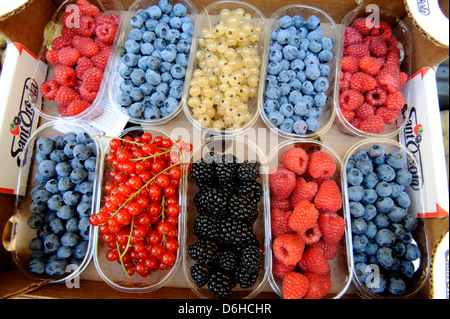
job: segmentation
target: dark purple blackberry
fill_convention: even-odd
[[[262,187],[260,183],[255,180],[249,180],[247,181],[242,181],[235,189],[235,193],[238,193],[252,200],[253,203],[257,203],[260,201],[262,193]]]
[[[258,215],[257,203],[251,199],[244,194],[240,194],[238,193],[231,196],[229,206],[229,216],[233,218],[240,219],[244,220],[251,224],[257,219]]]
[[[254,286],[256,282],[258,277],[258,273],[249,273],[241,268],[238,268],[235,275],[235,280],[238,285],[243,289],[246,289]]]
[[[241,254],[241,270],[246,272],[250,274],[258,273],[261,268],[262,268],[264,257],[262,253],[259,248],[260,247],[254,246],[247,246],[242,249]]]
[[[191,177],[195,179],[196,184],[199,188],[203,188],[208,187],[213,185],[214,181],[214,168],[213,164],[209,163],[206,162],[201,159],[193,163],[190,172]]]
[[[207,215],[201,215],[197,217],[196,216],[194,223],[194,234],[197,238],[202,239],[214,239],[218,237],[219,235],[219,231],[216,219]]]
[[[213,263],[217,260],[218,248],[215,242],[208,240],[199,239],[198,241],[190,246],[188,250],[188,253],[190,257],[199,263],[205,265],[209,265]]]
[[[216,297],[221,298],[225,298],[231,295],[232,289],[235,285],[232,278],[228,275],[223,272],[219,271],[216,271],[212,273],[211,278],[208,284],[208,288],[209,288],[211,292],[213,292]]]
[[[229,188],[233,188],[236,184],[237,179],[236,176],[238,165],[238,164],[232,162],[230,163],[222,162],[224,163],[216,163],[215,168],[216,182],[218,186]]]
[[[249,181],[257,179],[260,175],[260,163],[254,160],[250,161],[246,160],[244,162],[239,164],[237,172],[237,177],[242,181]]]
[[[218,259],[217,264],[220,269],[229,273],[233,272],[237,267],[238,265],[238,257],[234,252],[230,251],[225,251],[220,254],[220,255]]]
[[[204,265],[197,263],[190,268],[190,271],[192,279],[198,287],[202,287],[208,283],[210,279],[211,273],[211,269],[208,267]]]
[[[208,215],[217,218],[221,216],[226,213],[229,202],[230,194],[228,191],[218,188],[212,187],[208,187],[200,190],[194,197],[194,202],[196,206],[197,210],[200,215]]]
[[[220,236],[224,244],[238,246],[252,241],[257,237],[253,232],[251,225],[245,221],[240,219],[236,219],[229,217],[220,221],[219,225],[220,229]]]

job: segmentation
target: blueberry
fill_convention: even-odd
[[[71,217],[67,222],[65,226],[67,232],[78,232],[78,228],[79,218],[77,217]]]
[[[30,242],[29,245],[29,249],[33,251],[40,251],[44,249],[44,240],[38,237],[34,237]]]
[[[60,240],[62,246],[68,247],[71,248],[75,247],[80,241],[80,238],[78,234],[70,232],[68,232],[63,235]]]
[[[166,97],[163,92],[155,92],[150,96],[150,100],[152,105],[157,107],[161,107],[163,104]]]
[[[133,67],[137,66],[138,61],[138,57],[136,54],[132,53],[126,53],[122,58],[124,64],[128,67]]]
[[[139,102],[138,102],[131,104],[127,109],[127,111],[128,115],[132,118],[136,118],[138,119],[142,117],[143,116],[144,108],[143,104]]]
[[[306,64],[306,68],[305,72],[308,79],[312,81],[313,81],[317,80],[320,76],[320,71],[318,65],[312,64]],[[307,94],[309,93],[304,93]],[[313,87],[314,89],[314,86]]]
[[[355,273],[360,282],[365,283],[367,279],[372,272],[372,269],[365,263],[356,263],[355,266]]]
[[[270,61],[272,62],[268,63],[267,68],[268,74],[275,75],[277,75],[281,72],[282,68],[281,64],[278,62]]]
[[[84,132],[78,132],[76,136],[76,142],[81,144],[85,144],[85,145],[91,142],[92,142],[91,136],[88,133]]]
[[[290,40],[292,36],[292,35],[289,31],[285,30],[280,30],[276,38],[277,42],[283,45],[287,44]]]
[[[80,200],[81,195],[78,192],[69,190],[64,193],[62,197],[65,204],[70,206],[74,206],[78,204]]]
[[[394,151],[386,155],[386,164],[390,165],[391,167],[395,169],[399,169],[405,167],[407,163],[407,159],[405,155],[402,152],[398,151]]]
[[[364,189],[362,186],[358,185],[359,186],[350,186],[347,191],[348,193],[348,197],[350,201],[359,202],[363,200],[364,196]]]
[[[363,218],[364,220],[368,221],[372,221],[375,217],[377,215],[377,211],[375,206],[371,204],[364,205],[365,211]]]
[[[393,200],[391,198],[387,197],[381,197],[380,199],[379,197],[375,203],[375,207],[376,207],[378,212],[383,214],[387,214],[393,208],[395,204]]]
[[[284,117],[288,118],[292,117],[294,113],[294,109],[292,105],[288,103],[284,103],[286,104],[281,105],[279,110],[284,116]]]
[[[313,132],[317,131],[320,127],[320,122],[315,118],[308,118],[306,121],[308,129],[309,130]]]
[[[157,5],[154,5],[146,9],[147,12],[149,16],[149,18],[154,19],[159,19],[161,17],[162,13],[162,12],[161,8]]]
[[[171,44],[172,45],[168,45],[165,49],[161,51],[161,57],[164,62],[169,62],[171,63],[176,60],[177,50],[175,45]]]
[[[172,17],[169,22],[170,27],[173,29],[180,29],[183,23],[182,20],[178,17]]]
[[[373,165],[371,160],[369,159],[363,158],[365,159],[360,159],[355,162],[355,167],[359,169],[364,176],[371,174],[373,171]]]
[[[374,239],[378,230],[374,222],[370,221],[368,221],[367,224],[367,228],[365,232],[363,233],[370,239]]]
[[[60,258],[54,258],[54,259],[46,263],[45,268],[45,272],[50,275],[53,276],[61,276],[65,274],[67,266],[68,266],[68,262],[66,259]]]
[[[79,244],[74,247],[72,253],[75,258],[77,258],[81,259],[85,257],[87,252],[88,245],[88,241],[81,241]]]
[[[72,170],[79,169],[79,168],[83,168],[84,166],[84,161],[82,160],[76,159],[78,158],[73,158],[70,162],[70,164],[72,168]]]
[[[133,54],[135,55],[140,53],[140,46],[138,42],[139,40],[138,41],[130,39],[128,39],[124,44],[125,50],[127,54]]]
[[[187,12],[187,8],[183,5],[180,3],[178,3],[173,6],[173,14],[174,12],[175,16],[182,17],[186,16]]]
[[[269,119],[274,126],[280,126],[284,121],[284,115],[279,111],[275,111],[269,114],[268,115]]]
[[[360,151],[359,151],[353,155],[355,160],[357,161],[363,159],[370,159],[369,155],[368,155],[367,151],[363,150],[362,150]]]
[[[90,227],[89,218],[88,216],[85,216],[81,218],[78,223],[78,228],[80,232],[80,237],[84,240],[88,240],[89,238],[89,231]]]
[[[318,28],[320,24],[320,18],[319,18],[315,15],[311,15],[307,20],[305,24],[306,27],[310,30],[314,30]]]
[[[332,39],[327,37],[323,37],[321,40],[321,42],[323,50],[326,50],[331,51],[333,47],[333,41]]]
[[[96,161],[97,161],[95,156],[92,156],[85,160],[84,165],[84,166],[87,171],[91,171],[94,172],[96,167]]]
[[[419,248],[416,244],[410,243],[406,245],[406,249],[405,254],[404,256],[406,260],[413,261],[421,257],[421,253]]]
[[[411,261],[405,260],[401,260],[400,272],[405,276],[409,278],[411,278],[413,275],[415,271],[415,269],[414,265]]]
[[[301,101],[300,101],[295,104],[294,111],[295,114],[300,116],[304,116],[308,114],[308,109],[306,104],[303,100]]]
[[[184,78],[186,74],[186,68],[178,64],[173,64],[171,68],[170,67],[170,72],[173,78],[178,79],[184,79]]]
[[[139,15],[134,15],[130,20],[130,25],[131,27],[140,29],[144,24],[144,19]]]
[[[386,164],[381,164],[376,167],[376,170],[375,170],[380,180],[388,182],[393,181],[395,178],[395,171],[390,165]]]
[[[143,32],[142,30],[137,28],[134,28],[129,31],[128,36],[129,40],[128,39],[125,43],[126,48],[127,48],[126,44],[128,41],[133,41],[137,43],[137,41],[141,41],[142,39]],[[134,52],[130,51],[127,51],[127,52],[136,54],[139,51]],[[137,45],[138,50],[139,49],[139,45]],[[134,43],[132,46],[135,47]]]
[[[173,87],[171,88],[170,88],[169,95],[170,96],[178,100],[180,100],[182,98],[183,92],[183,87]],[[170,87],[170,84],[169,86]]]
[[[352,236],[353,247],[354,251],[359,252],[364,252],[369,242],[369,239],[363,234],[359,234],[361,235],[355,234],[357,235]]]
[[[354,252],[353,257],[354,262],[355,264],[358,263],[366,263],[367,261],[367,257],[365,253],[360,253]]]
[[[355,218],[351,220],[352,233],[357,234],[364,234],[366,231],[368,226],[364,219],[360,218]]]
[[[412,175],[407,169],[401,168],[396,171],[396,181],[399,185],[406,186],[412,183]]]
[[[49,158],[52,161],[58,163],[69,160],[68,159],[68,158],[62,149],[55,149],[50,153]],[[37,153],[40,154],[42,153]]]
[[[293,45],[288,44],[282,49],[282,53],[285,60],[291,61],[295,60],[298,56],[299,55],[299,51],[297,47]]]
[[[57,257],[63,259],[69,258],[72,254],[72,249],[68,247],[62,246],[57,250],[56,255]]]
[[[327,65],[322,63],[319,65],[320,75],[321,77],[325,77],[329,75],[331,71],[331,68]]]
[[[169,14],[172,10],[172,5],[170,1],[168,0],[159,0],[159,1],[158,5],[162,12],[162,13]]]
[[[384,155],[385,155],[385,150],[384,146],[376,144],[374,145],[372,145],[368,151],[368,154],[371,159],[375,159],[380,157]]]
[[[397,240],[391,247],[396,253],[398,257],[403,256],[406,251],[406,244],[401,241]]]
[[[129,77],[133,69],[129,67],[124,67],[119,70],[119,72],[120,76],[125,79]]]
[[[45,183],[45,190],[46,190],[52,194],[55,194],[59,192],[58,185],[58,180],[56,179],[51,179]]]
[[[156,36],[154,32],[152,31],[145,31],[142,36],[142,41],[145,43],[152,43],[153,40],[155,40]],[[142,51],[142,44],[141,46],[141,53]],[[149,49],[150,47],[146,48]],[[153,45],[152,46],[153,48]]]
[[[77,184],[81,183],[87,180],[88,176],[87,171],[83,168],[78,168],[76,169],[75,169],[71,172],[69,177],[72,183]]]
[[[73,149],[73,157],[77,159],[83,161],[87,160],[92,154],[92,152],[90,148],[83,144],[77,144]]]
[[[60,240],[57,234],[50,234],[44,238],[44,248],[46,253],[50,253],[58,251],[57,250],[60,246]]]
[[[181,26],[183,33],[184,33],[191,36],[194,34],[194,26],[191,21],[185,21],[187,22],[183,22],[182,27]]]
[[[180,53],[181,50],[178,48],[178,44],[182,43],[180,42],[178,42],[177,47],[178,52],[176,56],[175,63],[180,65],[184,67],[187,67],[188,63],[188,54],[186,53]],[[169,79],[171,80],[165,81],[166,82],[171,82],[172,78]],[[167,74],[169,74],[168,72]]]
[[[304,22],[304,18],[300,15],[294,15],[292,18],[291,22],[292,26],[293,26],[298,29],[302,26],[303,26]]]
[[[384,229],[380,229],[377,233],[375,237],[376,242],[382,247],[391,246],[395,243],[396,239],[396,238],[395,234],[389,229],[385,228]]]
[[[74,157],[73,153],[73,149],[78,143],[76,141],[72,141],[67,143],[66,144],[64,147],[64,152],[68,158],[72,158]]]
[[[364,185],[369,189],[374,189],[379,182],[380,180],[375,172],[371,172],[373,173],[370,173],[365,176],[364,177]],[[355,161],[355,165],[356,167],[356,163]]]
[[[290,118],[285,118],[283,122],[280,126],[280,130],[287,133],[292,133],[293,129],[293,127],[294,121]]]
[[[403,222],[402,223],[407,231],[412,232],[417,229],[418,223],[418,221],[416,217],[410,214],[407,214],[404,218]]]
[[[316,91],[317,92],[324,92],[328,90],[329,86],[329,80],[324,77],[320,77],[320,71],[318,67],[317,69],[319,72],[319,77],[315,80],[313,84]],[[326,101],[325,103],[321,106],[325,105]]]
[[[72,182],[68,176],[67,176],[60,178],[58,181],[58,188],[60,192],[64,192],[71,189],[75,186]]]
[[[52,139],[43,137],[44,138],[39,138],[36,142],[36,147],[38,151],[48,155],[49,154],[53,151],[55,147],[55,143]]]
[[[47,208],[45,201],[40,203],[35,202],[33,201],[30,205],[30,209],[29,207],[30,213],[38,215],[39,214],[44,213]]]
[[[308,33],[307,38],[310,41],[321,41],[323,37],[323,31],[320,29],[316,29]]]
[[[322,51],[322,45],[320,41],[310,41],[310,43],[308,47],[309,51],[314,53],[317,54]]]
[[[83,201],[79,202],[76,208],[79,217],[83,217],[90,216],[91,209],[92,205],[92,202],[87,200],[81,200]]]
[[[300,135],[302,134],[306,134],[307,132],[307,125],[305,121],[303,120],[299,120],[294,122],[293,129],[295,133]]]
[[[60,208],[62,204],[62,196],[59,194],[53,194],[47,201],[47,205],[50,210],[56,210]]]
[[[361,203],[352,201],[349,204],[350,210],[350,214],[354,217],[356,218],[363,217],[365,213],[365,209],[363,205]]]
[[[382,181],[376,185],[375,189],[379,197],[387,197],[391,195],[392,193],[392,187],[389,183],[385,182]]]
[[[387,215],[391,221],[391,222],[395,223],[399,223],[400,222],[404,219],[407,214],[406,210],[400,207],[394,206],[387,214]]]
[[[400,262],[394,250],[388,247],[380,247],[378,251],[377,252],[377,259],[382,267],[388,270],[395,270],[399,268],[400,264]]]
[[[279,19],[279,27],[283,29],[286,29],[292,25],[292,18],[290,16],[286,15]]]
[[[155,86],[159,84],[161,81],[161,77],[159,73],[154,71],[152,67],[150,65],[150,69],[147,70],[145,74],[145,78],[147,82],[151,85]]]
[[[400,295],[404,293],[406,289],[406,284],[403,279],[402,279],[398,276],[393,276],[389,279],[388,288],[389,292],[396,295]]]
[[[149,106],[144,109],[144,118],[147,119],[159,119],[161,116],[160,112],[158,108],[154,106]]]
[[[404,188],[405,187],[400,185],[395,182],[391,182],[388,184],[390,184],[392,189],[391,198],[396,198],[403,190]]]
[[[45,260],[42,258],[36,258],[29,261],[29,268],[32,273],[39,274],[43,274],[45,271]]]
[[[155,31],[156,27],[159,23],[159,21],[155,19],[149,19],[145,21],[145,26],[148,31],[153,31],[151,32]]]
[[[333,58],[333,53],[331,51],[327,50],[325,50],[322,48],[323,50],[318,53],[318,57],[319,59],[322,63],[326,63],[330,62]],[[322,42],[321,45],[322,47]]]
[[[361,184],[362,183],[364,178],[362,174],[358,169],[354,168],[351,168],[347,173],[347,183],[350,185],[356,186]]]
[[[41,153],[43,152],[39,152],[37,153],[35,158],[37,163],[40,164],[42,161],[47,160],[49,159],[49,155],[47,154]],[[54,152],[53,150],[52,153]]]
[[[298,91],[296,90],[294,90],[289,93],[289,101],[292,105],[296,105],[297,103],[301,102],[302,98],[302,94]],[[291,81],[299,81],[295,79]],[[292,89],[292,86],[291,87]],[[294,107],[293,108],[294,110]]]
[[[309,49],[310,42],[306,37],[307,33],[306,28],[298,32],[297,35],[300,39],[300,49],[304,52],[306,53]],[[304,32],[302,31],[305,30]]]
[[[402,191],[395,199],[395,201],[397,204],[399,206],[403,208],[408,208],[411,204],[411,200],[409,196],[406,192]]]
[[[54,161],[50,160],[43,160],[39,165],[39,173],[41,173],[43,177],[46,177],[51,178],[55,176],[56,176],[56,172],[55,168],[56,164]]]
[[[378,294],[379,294],[385,291],[387,286],[387,283],[386,276],[382,274],[375,274],[373,278],[373,283],[369,288],[373,293]]]
[[[314,91],[314,87],[311,81],[306,81],[302,83],[302,88],[301,90],[302,94],[306,95],[310,94]]]

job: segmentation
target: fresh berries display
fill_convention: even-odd
[[[336,257],[337,247],[346,230],[344,218],[340,216],[343,204],[340,187],[333,178],[336,174],[337,168],[333,157],[325,151],[314,145],[313,147],[297,146],[283,151],[279,157],[281,162],[276,171],[282,170],[284,176],[288,176],[288,171],[293,175],[294,187],[288,193],[288,179],[284,181],[276,174],[269,175],[271,211],[271,223],[273,258],[272,273],[276,280],[280,280],[279,286],[284,299],[304,298],[322,298],[328,293],[331,287],[331,272],[330,261]],[[282,160],[294,158],[302,153],[302,160],[291,161],[297,164],[289,166]],[[299,163],[307,163],[297,175]]]
[[[179,111],[183,94],[185,77],[190,54],[194,25],[187,13],[187,8],[181,2],[172,6],[172,1],[160,0],[147,8],[138,10],[127,22],[131,28],[122,47],[123,53],[120,59],[118,69],[119,75],[117,79],[119,94],[113,97],[120,109],[132,119],[137,120],[156,120],[164,118]],[[109,42],[114,28],[110,24],[106,24],[101,28],[97,28],[95,34]],[[93,57],[94,61],[99,58]]]
[[[339,100],[339,111],[343,118],[347,122],[354,128],[363,132],[378,135],[386,131],[390,125],[394,125],[405,104],[403,95],[400,90],[407,80],[407,74],[400,71],[400,51],[401,45],[393,34],[390,25],[385,21],[379,21],[378,26],[374,26],[374,21],[369,18],[360,18],[355,20],[352,27],[345,27],[344,52],[341,65],[341,72]],[[374,106],[371,111],[364,102]],[[357,117],[348,111],[355,111]],[[394,112],[384,112],[386,108]]]
[[[79,8],[80,15],[79,20],[79,26],[74,26],[73,21],[69,21],[70,11],[64,14],[62,20],[63,26],[61,31],[62,35],[55,38],[46,54],[47,62],[54,67],[54,76],[43,83],[41,87],[41,92],[44,99],[53,100],[57,103],[58,112],[62,117],[75,116],[87,109],[96,98],[112,48],[112,43],[116,36],[119,19],[115,14],[104,15],[96,6],[85,0],[78,0],[75,5]],[[55,81],[62,93],[55,93]],[[70,102],[77,102],[69,109]],[[75,93],[67,91],[72,89]]]
[[[258,161],[247,161],[239,162],[235,156],[229,153],[225,154],[210,152],[192,164],[190,171],[190,176],[199,189],[193,199],[198,215],[193,219],[193,230],[196,240],[188,246],[188,255],[195,263],[190,269],[190,275],[197,287],[207,287],[216,298],[224,298],[232,296],[233,288],[238,286],[242,289],[249,289],[256,284],[261,270],[264,266],[264,256],[260,242],[255,233],[253,227],[259,215],[258,205],[262,195],[262,187],[259,181],[261,165]]]
[[[40,137],[35,142],[36,154],[35,159],[38,166],[38,173],[34,176],[34,180],[38,185],[31,190],[31,203],[29,207],[31,215],[27,221],[28,226],[37,232],[29,244],[31,251],[29,258],[29,268],[32,273],[60,277],[66,275],[70,272],[68,266],[81,264],[87,254],[90,236],[89,218],[94,200],[93,196],[97,158],[97,147],[88,133],[81,132],[69,132],[63,135],[58,135],[51,137]]]
[[[376,144],[354,152],[348,159],[347,174],[351,171],[357,171],[364,177],[360,182],[347,178],[349,196],[355,273],[362,286],[372,293],[395,296],[407,294],[416,288],[410,286],[410,279],[418,269],[411,264],[421,259],[420,249],[415,239],[414,231],[418,228],[417,217],[407,210],[411,203],[411,199],[405,189],[412,183],[413,177],[408,167],[406,154],[400,150],[386,151],[387,145]],[[379,270],[373,282],[379,282],[376,287],[366,280],[371,273],[366,270],[375,265]],[[361,197],[354,192],[353,187],[358,187],[362,190]],[[414,251],[413,255],[407,252]],[[351,180],[355,185],[350,184]]]
[[[181,211],[179,200],[179,187],[185,165],[180,159],[183,155],[172,140],[163,136],[154,136],[149,132],[135,130],[120,138],[111,138],[109,142],[110,149],[106,157],[105,165],[107,172],[103,188],[101,206],[98,212],[90,216],[90,224],[97,227],[102,242],[110,248],[106,253],[106,259],[111,262],[118,262],[128,278],[135,274],[146,277],[157,271],[170,271],[176,263],[179,253],[179,215]],[[192,248],[192,254],[208,263],[213,262],[215,245],[207,239],[202,239],[196,247]]]
[[[271,30],[268,56],[263,105],[263,117],[270,127],[274,127],[282,133],[298,136],[308,135],[318,131],[325,125],[327,120],[323,119],[326,107],[329,103],[329,91],[332,84],[329,79],[330,71],[330,63],[334,58],[334,39],[326,36],[324,31],[320,25],[320,18],[313,14],[308,17],[298,15],[290,16],[291,12],[287,12],[287,15],[281,17],[278,21],[278,26]],[[355,66],[351,65],[353,61],[348,61],[347,69],[357,67],[357,60]]]

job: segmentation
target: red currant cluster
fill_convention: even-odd
[[[127,275],[131,276],[135,273],[145,277],[155,270],[163,270],[173,266],[177,258],[178,242],[178,218],[180,213],[179,196],[179,188],[183,169],[181,157],[182,151],[191,151],[193,145],[187,144],[180,140],[174,143],[170,139],[159,136],[153,137],[151,133],[146,132],[135,137],[113,138],[110,142],[110,151],[105,158],[111,167],[108,174],[110,180],[104,184],[104,195],[101,207],[98,212],[90,216],[91,225],[97,226],[103,241],[110,247],[105,256],[110,261],[116,261],[121,264]]]

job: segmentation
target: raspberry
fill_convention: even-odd
[[[79,101],[74,101],[69,104],[67,108],[67,112],[66,115],[68,116],[72,116],[76,115],[80,113],[86,109],[92,104],[86,101],[81,101],[77,100]]]
[[[61,116],[68,116],[67,107],[68,106],[58,105],[58,111]]]
[[[95,33],[100,41],[104,43],[110,44],[114,41],[117,29],[114,24],[110,23],[105,23],[97,26],[95,30]]]
[[[359,125],[359,129],[365,132],[371,133],[378,134],[382,133],[385,129],[385,124],[382,117],[378,116],[379,115],[375,115],[373,116],[365,119],[361,121]]]
[[[287,150],[282,153],[281,157],[281,161],[284,167],[298,175],[302,175],[307,169],[309,157],[307,153],[301,147],[292,148]]]
[[[328,261],[324,256],[323,251],[320,247],[312,246],[307,249],[303,252],[302,258],[298,264],[301,271],[306,272],[310,272],[315,273],[320,275],[324,275],[330,271],[330,267]]]
[[[75,29],[75,33],[80,36],[87,37],[92,37],[95,33],[95,29],[96,31],[97,24],[94,18],[90,16],[84,15],[86,16],[82,16],[79,20],[79,27]]]
[[[355,117],[348,122],[355,128],[359,129],[360,125],[362,121],[362,120]]]
[[[277,200],[272,197],[270,201],[270,206],[273,210],[275,208],[286,212],[291,210],[291,204],[289,199],[279,200]]]
[[[87,88],[82,84],[79,88],[79,92],[83,100],[85,100],[89,102],[93,102],[95,99],[98,93],[98,91],[92,91]]]
[[[348,72],[342,73],[344,72],[342,72],[339,85],[340,91],[341,92],[349,89],[350,87],[350,83],[352,75],[352,73]]]
[[[60,51],[56,50],[50,50],[46,52],[46,57],[47,61],[55,65],[59,64],[58,53]]]
[[[93,66],[93,62],[89,58],[85,57],[81,57],[78,61],[76,66],[75,69],[77,76],[78,79],[83,79],[83,76],[85,72]]]
[[[342,115],[346,120],[350,122],[355,116],[355,112],[350,110],[350,111],[344,109],[340,109],[340,111]]]
[[[390,51],[394,49],[399,43],[399,42],[395,36],[393,35],[392,34],[391,39],[390,39],[386,41],[388,51]]]
[[[383,66],[383,62],[382,64],[381,61],[374,57],[364,57],[359,60],[358,65],[362,72],[374,77],[378,74]]]
[[[364,95],[361,93],[357,91],[350,89],[343,91],[339,96],[339,104],[342,109],[349,111],[351,111],[355,109],[361,105],[364,101]]]
[[[331,279],[325,275],[319,275],[315,273],[312,273],[308,272],[303,275],[308,279],[309,283],[309,287],[307,292],[304,297],[304,299],[319,299],[325,296],[331,288],[331,283],[332,285]]]
[[[312,245],[317,242],[319,241],[322,236],[322,234],[320,230],[319,224],[316,222],[314,226],[311,228],[305,231],[306,232],[300,235],[306,245]]]
[[[294,208],[289,218],[288,224],[291,229],[296,232],[300,234],[304,233],[308,229],[313,227],[317,220],[318,216],[318,211],[313,204],[305,200],[301,200]]]
[[[386,107],[385,106],[381,106],[375,111],[375,115],[380,116],[383,120],[386,125],[390,125],[394,123],[397,119],[400,113],[400,111],[390,110]]]
[[[64,47],[71,47],[72,45],[72,39],[71,37],[63,36],[59,36],[52,41],[51,48],[53,50],[59,50]]]
[[[336,165],[332,157],[327,153],[323,151],[317,151],[310,155],[310,160],[309,164],[308,169],[309,174],[315,179],[326,179],[330,177],[334,174],[336,169]]]
[[[271,210],[271,222],[272,238],[276,238],[282,235],[292,233],[292,231],[289,227],[288,222],[290,216],[292,212],[288,211],[286,212],[275,208]]]
[[[388,50],[386,42],[383,38],[376,36],[374,38],[373,36],[370,46],[370,51],[373,56],[380,57],[384,56],[387,54]]]
[[[362,72],[358,72],[353,75],[350,84],[350,88],[353,90],[358,91],[362,93],[375,89],[377,85],[377,81],[371,76]]]
[[[327,260],[331,260],[335,258],[336,257],[337,249],[337,245],[335,244],[331,244],[327,242],[326,242],[322,239],[317,242],[313,244],[313,246],[318,247],[319,247],[323,250],[323,254],[324,256]]]
[[[354,21],[353,26],[356,30],[357,30],[363,35],[369,35],[372,29],[372,28],[374,21],[368,17],[366,18],[359,18]]]
[[[106,23],[112,23],[117,28],[119,24],[119,17],[115,14],[111,14],[105,15],[101,13],[100,13],[95,16],[95,20],[96,19],[98,25]]]
[[[72,37],[76,35],[77,34],[76,32],[76,28],[68,28],[67,26],[63,26],[61,30],[61,35],[69,37]]]
[[[371,30],[371,35],[374,36],[379,36],[383,38],[386,41],[390,40],[392,36],[392,30],[389,24],[385,21],[380,21],[378,25],[374,25],[376,26]]]
[[[273,244],[273,252],[275,257],[281,262],[287,265],[295,265],[301,260],[305,245],[301,237],[296,234],[286,234],[278,237],[274,239]]]
[[[283,299],[302,299],[308,291],[309,287],[309,280],[304,275],[297,272],[290,272],[284,276],[282,286]]]
[[[404,72],[400,72],[399,75],[399,79],[400,83],[399,84],[400,88],[402,88],[404,84],[408,81],[408,75]]]
[[[364,44],[354,44],[347,47],[344,52],[346,56],[352,56],[358,59],[359,59],[365,56],[370,56],[370,51],[368,46]]]
[[[385,63],[387,64],[391,64],[391,63],[399,68],[400,62],[400,51],[397,47],[393,49],[386,55],[386,58]]]
[[[333,212],[324,212],[319,215],[318,219],[319,225],[322,235],[324,242],[330,245],[337,245],[343,235],[345,231],[345,223],[344,219],[340,216]]]
[[[50,81],[45,81],[41,86],[40,91],[42,95],[45,99],[52,100],[54,99],[59,88],[59,83],[54,80],[48,80]]]
[[[316,194],[318,189],[318,185],[317,183],[313,181],[308,182],[303,178],[301,177],[297,179],[295,187],[292,193],[290,198],[290,202],[292,207],[295,207],[300,200],[305,200],[311,202]]]
[[[94,5],[90,3],[86,0],[78,0],[77,3],[77,4],[79,7],[81,12],[85,15],[87,15],[93,17],[100,13],[100,10]]]
[[[345,56],[347,57],[343,57],[341,61],[342,69],[345,72],[354,73],[358,72],[359,69],[358,64],[358,59],[352,56]]]
[[[288,274],[294,270],[296,266],[295,264],[291,265],[287,265],[275,258],[273,258],[273,262],[272,271],[273,275],[277,277],[278,278],[282,279]]]
[[[57,94],[56,92],[55,100],[59,105],[63,106],[67,106],[72,102],[76,100],[80,100],[81,99],[79,94],[74,90],[66,86],[61,86],[58,90]]]
[[[399,91],[395,91],[397,92],[387,94],[386,102],[384,104],[389,110],[398,111],[402,109],[404,105],[404,99],[402,93]]]
[[[91,57],[97,54],[99,50],[99,48],[92,38],[86,37],[77,37],[79,38],[74,37],[74,44],[75,48],[79,50],[82,56]]]
[[[349,27],[347,27],[345,28],[344,37],[344,47],[346,47],[355,44],[362,44],[363,42],[363,37],[359,31],[357,29]]]
[[[275,171],[270,174],[269,179],[270,193],[278,200],[282,200],[288,198],[295,186],[295,180],[296,182],[295,174],[289,170],[282,167],[278,167]]]
[[[76,65],[78,60],[80,57],[80,52],[76,49],[69,47],[64,47],[58,51],[58,58],[60,62],[61,63],[67,66],[72,67]]]
[[[98,91],[100,87],[102,79],[103,79],[103,71],[100,69],[95,67],[91,67],[91,68],[85,71],[83,75],[83,82],[82,86],[83,86],[90,91]]]
[[[109,57],[112,51],[112,47],[110,46],[105,46],[104,48],[100,49],[100,51],[95,55],[91,57],[91,61],[93,62],[96,67],[104,71],[108,62]]]
[[[385,86],[387,91],[391,93],[395,92],[396,91],[400,88],[400,84],[399,67],[392,63],[386,63],[386,64],[377,76],[376,79],[379,85],[381,86]]]
[[[379,106],[383,105],[386,101],[387,95],[386,91],[381,87],[376,87],[375,89],[368,91],[365,95],[365,99],[367,103],[373,106]]]
[[[364,119],[374,115],[375,109],[375,107],[368,103],[363,103],[361,106],[354,110],[355,114],[355,118],[356,117],[360,119]]]
[[[56,65],[54,71],[54,77],[56,81],[60,84],[64,86],[71,87],[75,85],[77,79],[75,70],[73,68],[63,65]]]
[[[318,191],[314,199],[314,204],[317,209],[325,209],[334,212],[342,208],[342,198],[340,190],[338,185],[332,180],[327,180],[320,183]]]

